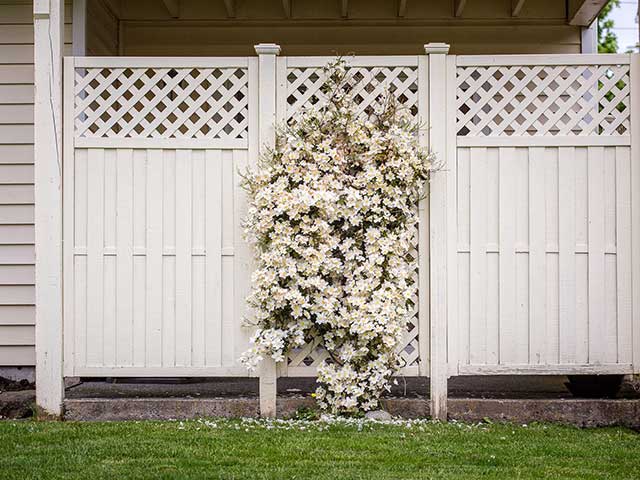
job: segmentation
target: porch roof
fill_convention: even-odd
[[[229,0],[204,1],[200,0],[103,0],[119,20],[136,21],[214,20],[239,21],[314,21],[329,22],[336,21],[415,22],[429,24],[439,24],[467,22],[480,23],[495,22],[551,24],[563,23],[578,26],[589,26],[609,0],[569,0],[565,2],[545,0],[431,0],[427,2],[419,0]]]

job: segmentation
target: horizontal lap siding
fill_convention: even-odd
[[[451,54],[575,53],[580,53],[580,28],[566,25],[537,26],[525,25],[512,26],[496,25],[492,26],[452,25],[439,27],[407,25],[399,26],[379,26],[335,25],[298,27],[279,24],[250,26],[227,26],[217,23],[208,25],[204,22],[193,25],[166,27],[159,23],[149,22],[132,24],[123,21],[122,43],[125,55],[182,56],[249,55],[253,54],[253,45],[267,38],[281,45],[285,55],[330,55],[336,52],[344,54],[377,55],[422,54],[425,39],[435,39],[451,44]]]
[[[631,364],[631,223],[630,148],[624,147],[533,147],[458,148],[457,173],[458,288],[460,301],[457,308],[461,330],[461,365],[573,365]]]
[[[35,254],[34,250],[33,135],[33,104],[34,98],[33,77],[33,44],[32,3],[25,1],[0,1],[0,366],[13,365],[35,365],[34,338],[34,324],[35,320],[34,271]],[[71,39],[71,25],[69,21],[65,26],[65,37],[69,43]],[[66,17],[71,19],[71,7],[69,3],[66,7]],[[66,44],[66,51],[70,52],[70,43]]]
[[[248,332],[242,325],[249,282],[247,266],[248,256],[240,225],[245,209],[239,174],[246,168],[247,150],[216,150],[106,149],[92,148],[75,150],[73,210],[74,228],[72,257],[73,272],[68,295],[74,298],[73,311],[67,314],[66,355],[74,360],[66,363],[66,374],[95,375],[101,372],[113,375],[199,375],[246,375],[246,369],[238,364],[238,358],[248,345]]]

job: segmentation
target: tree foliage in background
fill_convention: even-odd
[[[617,37],[613,30],[615,23],[609,16],[613,8],[620,6],[620,0],[610,0],[602,10],[597,20],[598,38],[598,53],[616,53],[618,50],[618,42]]]

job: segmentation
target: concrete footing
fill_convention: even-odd
[[[541,422],[551,422],[586,427],[610,426],[617,425],[640,428],[640,399],[623,399],[619,400],[603,399],[493,399],[453,398],[448,401],[449,419],[471,422],[481,421],[485,419],[522,423]],[[254,397],[232,398],[134,398],[118,399],[98,398],[66,399],[64,419],[68,420],[91,421],[190,419],[205,417],[257,417],[259,413],[259,399]],[[425,399],[384,399],[384,408],[393,415],[409,418],[420,418],[429,417],[429,401]],[[292,417],[299,407],[313,408],[316,404],[311,397],[277,397],[278,417]]]

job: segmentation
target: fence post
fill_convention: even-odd
[[[632,248],[632,332],[633,336],[632,347],[632,368],[634,373],[640,373],[640,247],[640,139],[640,54],[631,54],[630,71],[629,77],[631,86],[630,91],[630,97],[631,103],[630,107],[631,149],[631,206],[632,216],[631,220],[632,232],[632,238],[631,245],[637,245]]]
[[[443,169],[433,174],[430,185],[429,213],[430,251],[430,377],[431,417],[438,420],[447,420],[447,245],[447,175],[448,168],[446,155],[448,148],[446,143],[447,105],[446,62],[449,45],[442,43],[430,43],[425,45],[425,52],[428,56],[429,146],[430,150],[435,153],[438,163],[443,165]]]
[[[64,3],[60,0],[37,1],[33,4],[35,41],[34,53],[35,65],[34,145],[35,165],[35,233],[36,269],[35,278],[36,314],[36,375],[37,379],[36,400],[38,408],[43,413],[57,417],[61,415],[64,392],[63,381],[62,254],[62,59],[64,30],[63,25]]]
[[[254,47],[259,57],[259,78],[258,97],[259,119],[258,124],[260,153],[275,146],[276,96],[276,57],[280,52],[280,46],[270,43],[261,43]],[[276,399],[277,389],[276,366],[275,361],[270,357],[264,359],[261,364],[259,385],[260,405],[260,413],[262,417],[276,417]]]

